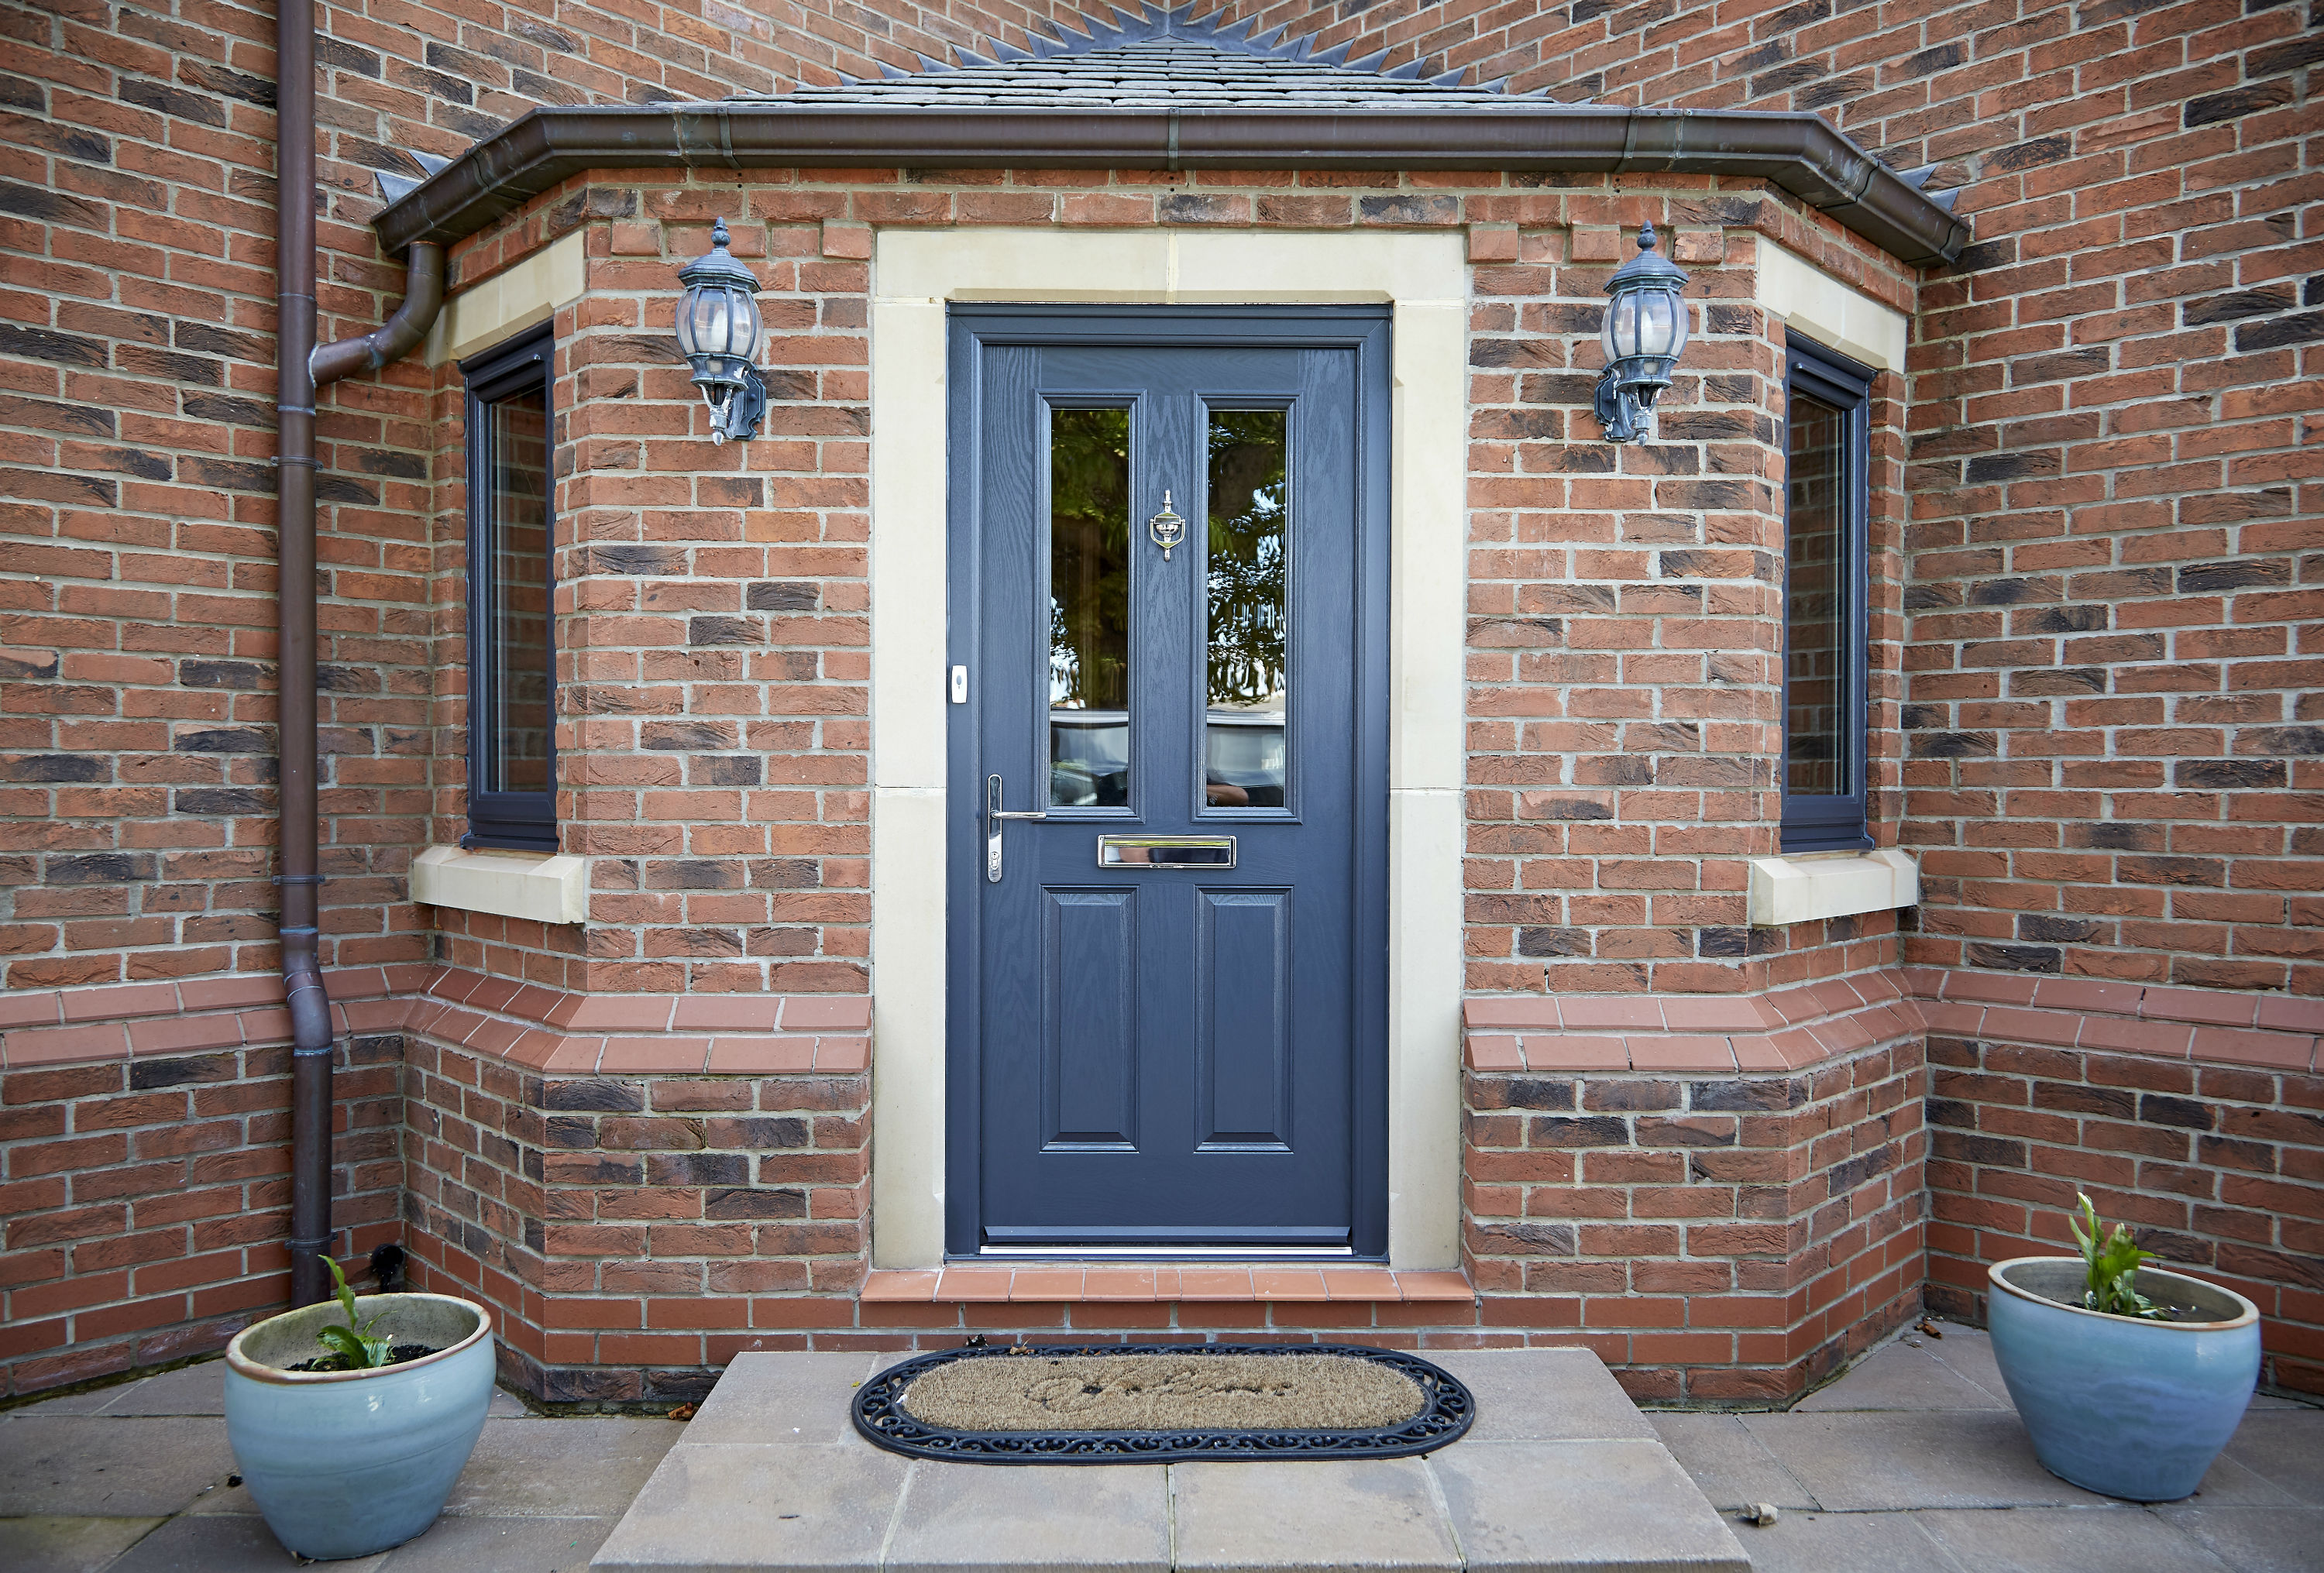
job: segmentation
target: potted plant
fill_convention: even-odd
[[[2080,1194],[2080,1218],[2070,1219],[2081,1256],[2018,1257],[1989,1268],[1988,1322],[1996,1359],[2042,1464],[2053,1474],[2092,1492],[2144,1502],[2177,1500],[2191,1494],[2236,1428],[2255,1389],[2261,1355],[2257,1307],[2232,1291],[2156,1266],[2120,1223],[2107,1234],[2088,1196]]]
[[[227,1346],[225,1406],[230,1445],[245,1484],[275,1536],[290,1551],[312,1559],[353,1559],[389,1549],[425,1531],[439,1513],[481,1432],[494,1384],[495,1361],[489,1311],[469,1300],[418,1292],[355,1296],[336,1263],[329,1263],[337,1298],[271,1318],[243,1331]]]

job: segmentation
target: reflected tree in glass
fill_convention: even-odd
[[[1129,801],[1130,566],[1129,469],[1130,413],[1126,409],[1052,409],[1050,418],[1049,640],[1051,776],[1048,802],[1056,806],[1120,806]]]
[[[1206,801],[1213,806],[1282,806],[1285,802],[1286,747],[1287,508],[1286,449],[1287,412],[1277,410],[1212,411],[1207,430],[1208,505]]]

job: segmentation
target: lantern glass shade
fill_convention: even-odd
[[[752,362],[761,331],[760,316],[752,295],[746,290],[709,283],[689,289],[680,301],[675,326],[681,351],[695,367],[696,382],[726,382],[739,380],[741,369]]]
[[[1674,361],[1687,341],[1687,316],[1682,300],[1674,290],[1651,287],[1624,290],[1609,300],[1601,326],[1601,346],[1607,364],[1646,357]]]

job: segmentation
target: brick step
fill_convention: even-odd
[[[1078,1264],[1045,1261],[1018,1265],[969,1264],[934,1269],[874,1270],[867,1274],[860,1297],[866,1302],[918,1303],[1127,1302],[1470,1302],[1477,1293],[1464,1273],[1390,1268],[1374,1265],[1240,1265],[1232,1264]]]

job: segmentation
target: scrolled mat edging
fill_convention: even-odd
[[[1452,1374],[1407,1352],[1353,1345],[1167,1345],[1014,1346],[955,1349],[916,1357],[881,1372],[852,1395],[850,1408],[857,1431],[877,1447],[908,1457],[994,1465],[1152,1463],[1185,1460],[1394,1458],[1433,1452],[1463,1436],[1476,1419],[1475,1399]],[[914,1380],[940,1366],[968,1359],[1123,1356],[1187,1357],[1259,1355],[1339,1356],[1385,1365],[1416,1383],[1423,1390],[1424,1406],[1409,1421],[1379,1430],[1265,1430],[1250,1429],[1118,1431],[966,1431],[929,1425],[903,1408],[902,1394]]]

